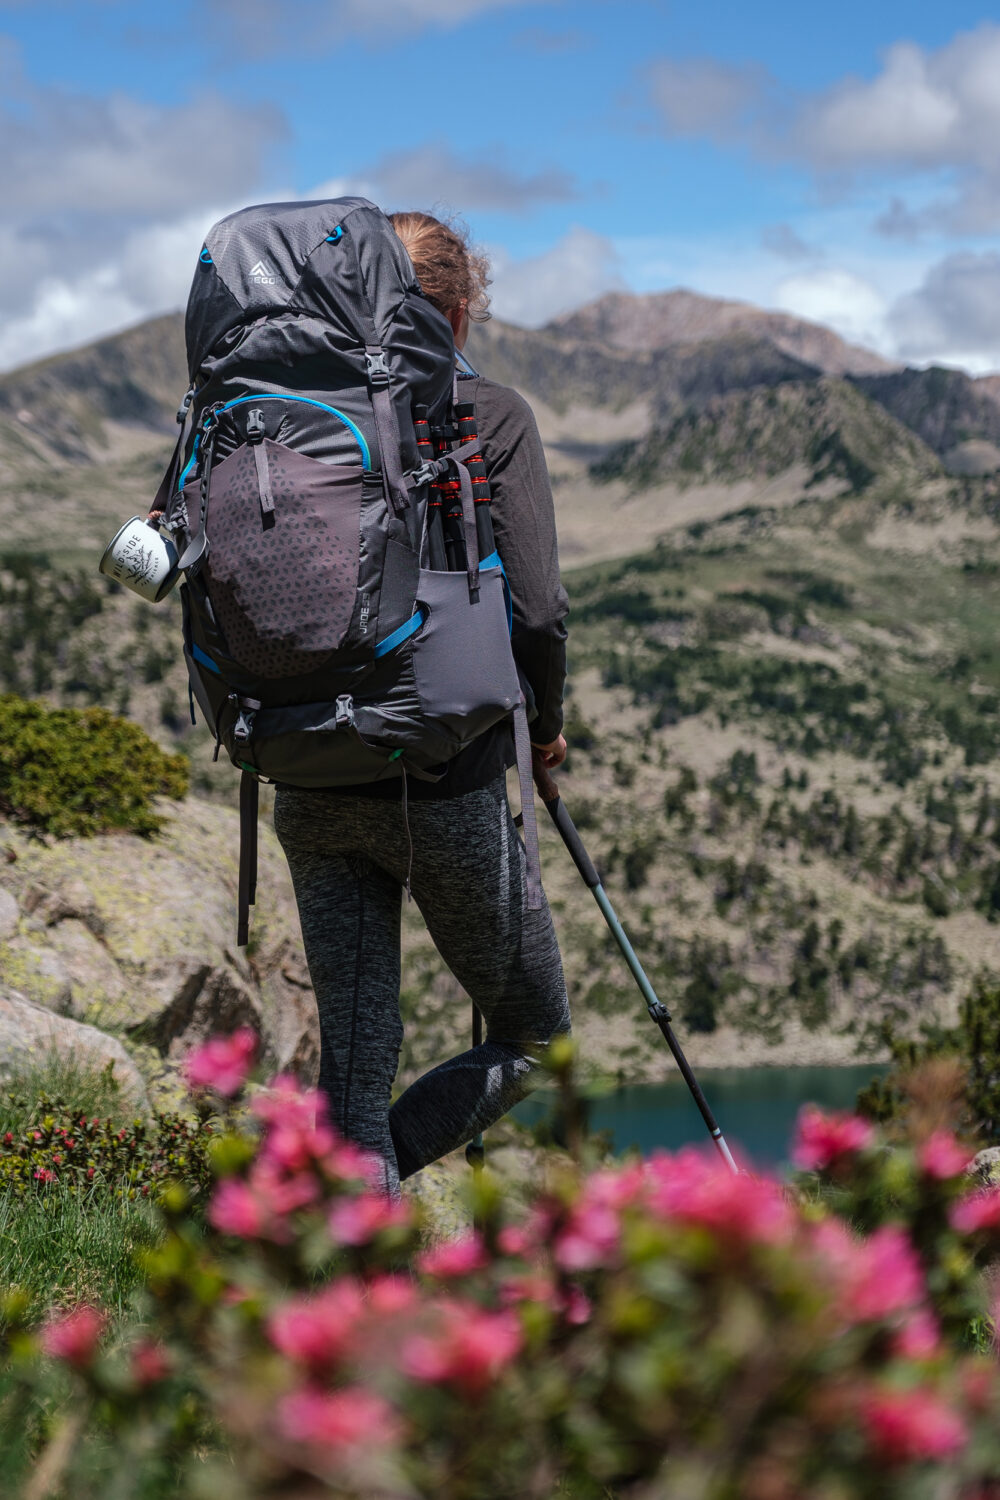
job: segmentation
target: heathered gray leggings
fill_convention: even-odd
[[[275,793],[274,825],[291,869],[309,968],[318,1003],[321,1038],[320,1087],[329,1097],[333,1121],[348,1138],[379,1154],[385,1163],[387,1192],[396,1193],[400,1181],[494,1123],[526,1093],[539,1056],[555,1035],[569,1031],[569,1013],[562,967],[548,906],[533,912],[526,907],[523,848],[509,810],[504,779],[455,799],[410,801],[408,817],[412,848],[411,890],[439,952],[484,1016],[487,1040],[423,1075],[389,1108],[403,1030],[399,1012],[401,896],[411,855],[401,802],[280,786]]]

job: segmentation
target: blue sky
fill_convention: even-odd
[[[496,313],[532,326],[612,289],[651,291],[679,285],[810,316],[899,360],[961,364],[976,371],[1000,369],[1000,17],[979,5],[846,1],[835,10],[785,2],[668,4],[655,0],[182,0],[0,0],[3,142],[0,164],[0,365],[11,366],[182,304],[205,227],[221,214],[250,201],[361,190],[385,206],[458,210],[494,258]]]

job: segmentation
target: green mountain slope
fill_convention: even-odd
[[[934,454],[914,433],[846,381],[825,377],[808,382],[792,380],[709,397],[656,424],[643,440],[619,444],[591,469],[592,476],[603,481],[622,479],[633,491],[678,478],[688,483],[777,475],[795,465],[805,465],[811,482],[835,477],[857,491],[885,472],[917,481],[935,476],[941,468]]]

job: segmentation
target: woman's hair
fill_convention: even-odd
[[[388,217],[409,255],[422,291],[427,299],[446,316],[464,303],[470,319],[475,322],[486,322],[490,316],[487,288],[490,281],[488,260],[470,246],[468,231],[460,224],[443,222],[432,216],[421,212],[399,212]]]

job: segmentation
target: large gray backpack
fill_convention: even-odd
[[[452,756],[504,716],[514,714],[524,804],[530,804],[530,761],[523,699],[509,641],[509,594],[489,523],[489,507],[471,407],[460,402],[450,324],[423,296],[405,250],[382,211],[361,198],[249,207],[218,222],[206,238],[187,305],[186,338],[190,386],[178,415],[181,436],[155,502],[181,554],[184,651],[193,696],[217,740],[242,772],[239,944],[247,943],[249,906],[255,898],[257,786],[262,777],[306,788],[352,785],[403,777],[433,778]],[[536,860],[529,860],[529,902],[540,901]],[[526,807],[526,843],[534,853],[530,805]]]

